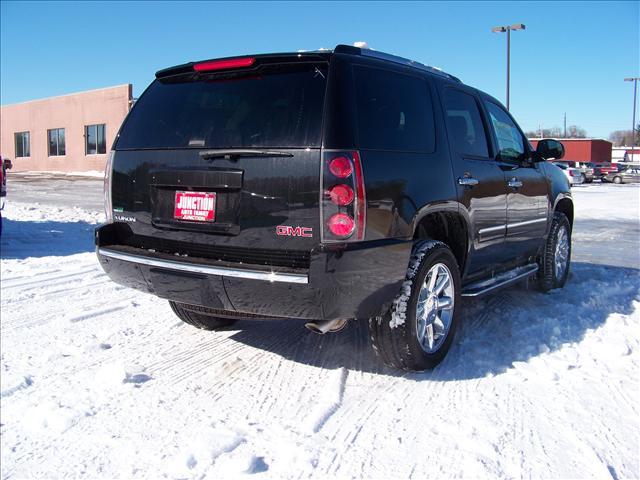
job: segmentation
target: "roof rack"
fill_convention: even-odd
[[[369,49],[365,49],[348,45],[340,45],[335,46],[334,53],[341,53],[364,56],[388,61],[399,64],[413,67],[454,81],[462,83],[460,79],[437,68],[425,65],[421,63],[406,58]]]

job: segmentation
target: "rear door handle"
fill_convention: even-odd
[[[458,184],[462,186],[466,186],[471,187],[478,185],[479,181],[477,179],[470,177],[462,177],[458,179]]]
[[[519,188],[523,186],[523,183],[517,179],[515,178],[513,178],[508,181],[508,186],[512,188]]]

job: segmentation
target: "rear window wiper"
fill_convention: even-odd
[[[200,151],[199,154],[203,159],[208,159],[223,158],[233,160],[242,157],[292,157],[293,153],[286,152],[262,150],[248,149],[230,149],[226,150],[212,150]]]

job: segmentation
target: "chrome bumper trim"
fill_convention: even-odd
[[[234,268],[230,267],[218,267],[171,260],[159,259],[138,255],[123,253],[106,248],[98,248],[97,254],[107,257],[129,262],[155,267],[194,273],[224,276],[236,278],[252,279],[273,282],[279,282],[303,284],[308,284],[308,275],[281,272],[268,272],[259,270]]]

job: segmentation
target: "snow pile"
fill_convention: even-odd
[[[164,478],[169,479],[240,478],[257,473],[260,478],[637,478],[640,474],[640,378],[640,263],[632,253],[639,250],[637,187],[592,185],[573,189],[576,205],[574,260],[566,287],[544,295],[520,285],[474,301],[464,300],[457,338],[444,362],[433,371],[419,374],[390,371],[375,361],[365,322],[351,322],[342,332],[318,337],[293,320],[243,321],[224,331],[206,332],[182,324],[163,300],[112,283],[101,270],[93,252],[92,231],[102,214],[80,209],[8,203],[1,240],[0,465],[2,478]],[[623,245],[627,252],[620,256],[617,245]]]
[[[21,222],[83,222],[93,224],[104,222],[104,212],[91,211],[78,207],[60,207],[38,203],[30,204],[17,203],[12,201],[6,203],[5,208],[2,212],[4,218]]]

